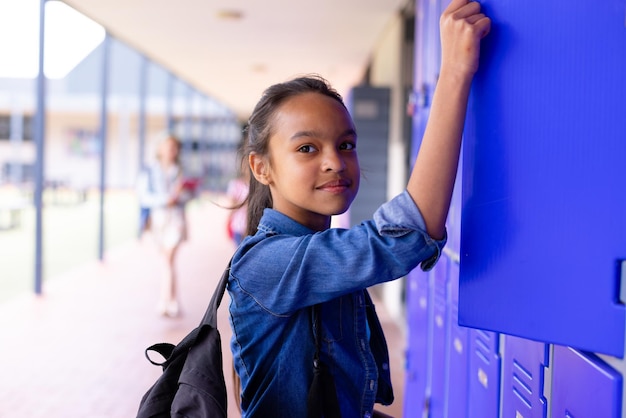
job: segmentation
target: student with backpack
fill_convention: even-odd
[[[436,263],[446,240],[445,224],[458,163],[462,132],[471,82],[478,67],[480,41],[490,30],[490,20],[481,13],[479,3],[466,0],[453,0],[442,15],[440,23],[442,54],[440,73],[421,147],[405,192],[379,207],[372,219],[350,229],[330,228],[331,216],[343,213],[348,209],[358,191],[360,172],[357,155],[358,141],[353,121],[340,96],[326,81],[317,76],[303,77],[268,87],[248,121],[244,149],[251,173],[248,199],[248,234],[233,255],[227,289],[230,295],[231,346],[235,370],[241,381],[240,401],[243,417],[305,417],[311,412],[307,405],[308,396],[319,396],[321,409],[324,402],[335,401],[343,417],[372,417],[375,403],[390,404],[393,399],[386,342],[367,288],[405,275],[418,265],[427,271]],[[314,377],[324,380],[322,392],[310,391]]]
[[[167,317],[177,317],[180,313],[177,284],[176,259],[180,245],[187,239],[187,222],[185,210],[186,205],[194,196],[194,189],[188,186],[183,173],[183,168],[180,162],[181,141],[176,137],[169,134],[159,139],[156,145],[156,162],[147,167],[138,178],[137,186],[139,199],[142,205],[142,224],[147,218],[149,225],[149,229],[159,252],[163,269],[163,275],[161,279],[161,293],[157,308],[158,314]]]

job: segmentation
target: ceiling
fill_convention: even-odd
[[[104,26],[111,35],[135,48],[157,63],[161,64],[182,80],[234,110],[240,118],[246,119],[265,88],[272,84],[306,73],[317,73],[326,78],[343,94],[363,78],[369,55],[394,15],[406,4],[406,0],[289,0],[106,0],[62,0],[67,4]]]

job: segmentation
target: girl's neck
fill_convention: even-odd
[[[176,166],[176,162],[174,161],[160,161],[160,164],[163,169],[168,169],[172,167]]]
[[[324,231],[330,228],[331,224],[331,217],[327,217],[326,219],[321,219],[311,220],[304,225],[313,230],[320,232]]]

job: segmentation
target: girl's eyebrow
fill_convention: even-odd
[[[323,136],[317,131],[299,131],[291,136],[290,140],[296,140],[302,138],[313,138]],[[357,137],[356,132],[353,128],[349,128],[340,135],[339,134],[339,138],[348,137]]]
[[[291,136],[290,140],[296,140],[305,137],[317,137],[320,135],[315,131],[299,131],[297,132]]]

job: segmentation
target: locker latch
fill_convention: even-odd
[[[622,260],[621,263],[620,275],[619,280],[619,302],[626,306],[626,260]]]

